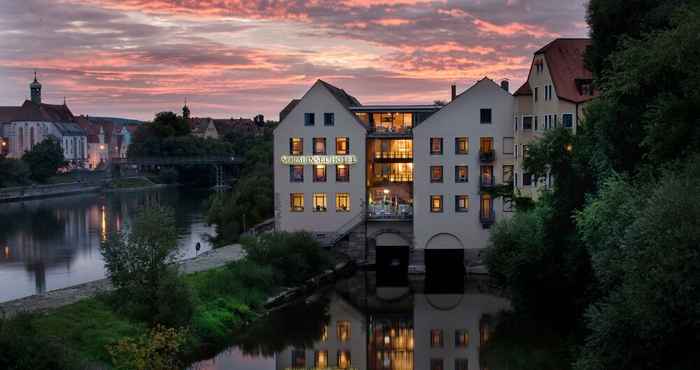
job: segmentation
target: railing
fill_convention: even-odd
[[[233,164],[242,162],[241,158],[233,156],[165,156],[161,157],[142,157],[120,158],[115,158],[111,160],[112,164],[117,165],[124,164],[153,165],[176,164]]]
[[[487,210],[482,209],[480,212],[480,223],[481,221],[483,227],[485,228],[489,228],[491,226],[495,223],[495,215],[493,209]]]
[[[394,135],[408,135],[412,134],[412,127],[399,127],[389,126],[391,127],[374,126],[370,125],[367,131],[373,134]]]
[[[374,220],[381,219],[392,219],[407,220],[413,218],[413,206],[406,204],[402,204],[397,206],[375,205],[369,205],[367,212],[367,217]]]
[[[337,243],[358,225],[365,220],[365,210],[361,208],[360,212],[338,228],[335,232],[325,233],[317,233],[316,235],[317,239],[322,246],[329,247],[333,247]]]
[[[483,162],[493,162],[495,158],[495,151],[493,150],[480,150],[479,155],[480,161]]]
[[[377,176],[371,177],[371,183],[402,183],[413,182],[413,174],[392,174],[394,175]]]
[[[409,151],[410,152],[375,152],[375,159],[413,159],[413,153]]]

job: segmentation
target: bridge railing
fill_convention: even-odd
[[[160,157],[142,157],[120,158],[116,158],[112,160],[112,164],[120,165],[118,164],[130,165],[128,164],[145,165],[172,164],[234,164],[242,162],[241,158],[234,156],[164,156]]]

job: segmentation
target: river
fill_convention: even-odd
[[[193,191],[189,189],[166,188],[152,190],[97,194],[86,194],[9,203],[0,203],[0,302],[6,301],[100,279],[106,277],[104,263],[99,250],[100,242],[111,232],[122,230],[130,221],[140,207],[159,204],[174,208],[179,242],[178,258],[190,258],[211,248],[206,235],[214,235],[214,229],[205,223],[205,203],[210,191]],[[195,246],[198,241],[202,248],[197,253]]]
[[[491,340],[500,318],[510,309],[510,302],[491,287],[488,280],[470,280],[450,291],[433,292],[421,276],[413,276],[406,287],[381,287],[376,280],[376,274],[372,272],[360,272],[349,279],[343,280],[305,301],[275,312],[257,321],[239,333],[232,333],[232,345],[221,353],[192,365],[190,370],[226,370],[354,369],[361,370],[467,370],[504,369],[500,362],[505,358],[500,350],[484,353]]]

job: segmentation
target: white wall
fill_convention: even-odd
[[[364,212],[365,184],[366,130],[344,106],[340,104],[330,92],[320,83],[316,83],[304,96],[298,104],[275,129],[274,136],[275,216],[277,229],[286,231],[307,230],[317,232],[335,232],[342,226],[353,219],[357,219],[360,212]],[[357,156],[358,163],[350,166],[350,182],[336,182],[335,166],[327,166],[327,182],[313,182],[312,166],[304,166],[304,183],[290,182],[289,165],[283,165],[280,159],[282,155],[289,155],[289,140],[293,137],[303,137],[304,155],[312,155],[313,137],[326,137],[327,155],[335,155],[335,137],[349,137],[350,145],[350,154]],[[335,212],[335,195],[338,192],[350,193],[350,212]],[[326,193],[328,209],[324,212],[313,212],[312,197],[315,192]],[[290,212],[290,193],[304,193],[304,212]],[[315,126],[304,126],[304,116],[306,112],[315,114]],[[324,126],[324,115],[331,112],[335,115],[335,126]]]
[[[480,189],[479,182],[480,171],[479,146],[481,137],[494,137],[495,160],[489,164],[493,165],[495,184],[502,183],[502,165],[513,164],[513,154],[504,154],[503,137],[513,137],[513,120],[514,98],[491,80],[483,79],[459,96],[453,101],[414,129],[414,228],[416,249],[432,248],[441,249],[440,243],[428,243],[434,236],[445,233],[454,235],[465,249],[486,248],[489,236],[489,229],[484,229],[479,219],[480,201],[479,193]],[[455,195],[469,195],[470,205],[468,212],[460,213],[455,211]],[[455,137],[469,137],[469,151],[467,155],[455,154]],[[430,155],[429,141],[431,137],[443,137],[443,155]],[[430,165],[443,165],[443,183],[430,183]],[[467,165],[469,174],[467,183],[455,183],[455,165]],[[443,213],[434,213],[430,211],[430,195],[443,195]],[[480,124],[480,112],[482,108],[492,108],[492,124]],[[503,198],[497,198],[493,201],[496,220],[504,216],[502,210]],[[455,247],[446,245],[442,248],[451,248]],[[512,152],[510,147],[507,151]]]

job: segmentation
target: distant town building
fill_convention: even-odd
[[[243,135],[249,135],[256,136],[261,134],[265,123],[263,115],[257,115],[254,119],[242,118],[216,119],[208,117],[190,117],[190,112],[189,108],[186,104],[183,108],[183,115],[190,127],[193,136],[204,138],[221,139],[227,134],[232,132]]]
[[[35,74],[34,80],[30,85],[31,100],[27,100],[20,107],[0,107],[0,123],[3,127],[2,131],[3,141],[7,147],[7,156],[11,158],[21,158],[25,152],[30,150],[37,144],[52,136],[57,139],[63,150],[66,161],[73,167],[85,167],[88,153],[87,134],[78,124],[74,116],[64,101],[64,105],[55,105],[42,103],[42,86],[38,81]]]

